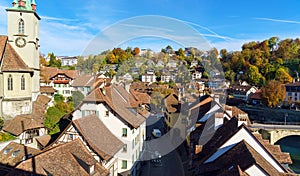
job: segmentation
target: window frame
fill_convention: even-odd
[[[9,91],[13,91],[13,78],[11,74],[8,76],[8,83],[7,81],[8,85],[8,89]]]
[[[23,74],[21,77],[21,90],[25,90],[26,89],[25,85],[26,86],[25,82],[25,78]]]

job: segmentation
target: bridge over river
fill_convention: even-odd
[[[250,125],[250,129],[251,129],[254,131],[259,131],[262,135],[263,139],[268,139],[272,145],[273,144],[274,144],[281,139],[285,137],[290,136],[296,135],[300,136],[300,124],[298,123],[288,123],[284,122],[282,123],[274,122],[272,123],[264,124],[258,123],[254,123]]]

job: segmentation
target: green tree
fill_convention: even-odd
[[[251,67],[247,70],[246,74],[248,83],[254,85],[259,85],[261,84],[261,80],[263,79],[261,74],[259,72],[258,68],[256,66],[252,65],[249,66]]]
[[[55,107],[51,107],[47,109],[47,111],[45,120],[44,124],[46,128],[47,127],[50,130],[49,133],[51,135],[59,132],[60,131],[58,121],[59,123],[60,119],[67,113],[61,111],[61,110],[54,106]]]
[[[270,80],[266,85],[262,87],[262,99],[264,104],[270,107],[276,107],[281,102],[285,99],[286,93],[286,91],[285,86],[278,81],[274,80]]]
[[[63,95],[59,94],[55,94],[54,97],[54,99],[55,103],[60,102],[62,101],[63,103],[64,99]]]
[[[276,70],[275,79],[279,81],[284,84],[289,83],[290,83],[294,80],[293,79],[289,74],[284,68],[280,68]]]
[[[48,56],[50,57],[49,66],[51,67],[55,67],[60,68],[62,63],[61,64],[61,60],[55,58],[57,57],[53,54],[55,53],[51,53],[51,55],[49,52]]]
[[[74,107],[76,107],[81,103],[84,98],[84,95],[79,91],[75,91],[73,92],[72,93],[72,98]]]

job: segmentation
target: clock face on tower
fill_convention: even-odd
[[[17,37],[19,38],[16,38],[15,42],[16,46],[21,48],[25,46],[26,45],[26,41],[25,38],[21,37]]]

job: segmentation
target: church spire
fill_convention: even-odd
[[[13,7],[17,5],[17,0],[14,0],[12,4],[13,6]]]
[[[35,0],[32,0],[31,5],[32,10],[36,11],[36,4]]]
[[[11,9],[23,10],[36,11],[36,4],[35,0],[13,0],[13,7]]]

